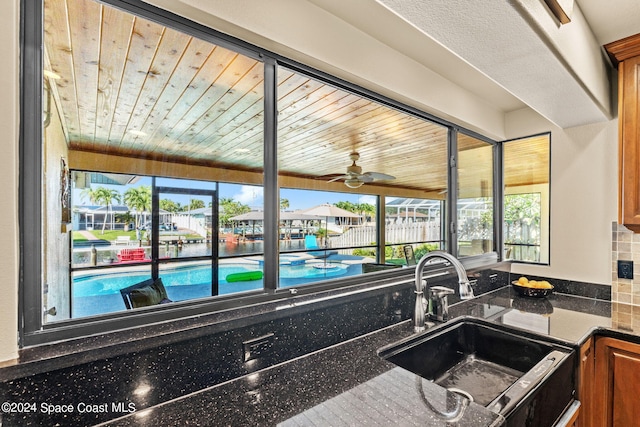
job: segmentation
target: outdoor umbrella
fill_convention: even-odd
[[[313,215],[323,217],[325,217],[325,221],[327,232],[328,234],[328,218],[331,217],[354,218],[358,218],[361,216],[354,213],[338,207],[328,204],[323,204],[307,209],[300,210],[300,212],[309,215]]]

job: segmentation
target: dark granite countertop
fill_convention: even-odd
[[[423,379],[380,358],[376,353],[379,348],[413,335],[411,321],[404,321],[319,350],[263,368],[263,365],[245,366],[247,373],[229,380],[171,396],[160,403],[151,402],[136,407],[136,411],[99,425],[114,426],[196,425],[200,426],[249,425],[253,426],[340,425],[358,426],[383,425],[423,425],[430,426],[451,425],[476,427],[502,425],[504,418],[471,401],[462,411],[456,412],[456,405],[461,404],[459,396]],[[640,342],[640,328],[634,327],[635,314],[629,307],[599,298],[602,286],[596,284],[596,292],[579,295],[557,292],[542,300],[518,297],[510,286],[503,286],[471,300],[453,304],[450,312],[452,317],[472,316],[540,335],[576,348],[594,334],[609,335]],[[144,396],[120,394],[111,397],[125,402],[142,401]],[[452,420],[437,414],[437,410],[459,414]],[[397,308],[387,299],[382,299],[392,309]]]
[[[411,322],[405,322],[245,376],[129,415],[105,424],[109,426],[194,425],[277,425],[288,426],[333,425],[365,426],[378,425],[424,425],[491,426],[503,424],[503,418],[474,403],[470,403],[455,422],[445,419],[430,408],[429,403],[442,412],[452,411],[459,397],[440,387],[377,357],[377,348],[412,335]],[[538,334],[577,347],[596,331],[617,331],[612,326],[612,302],[597,299],[557,293],[541,300],[518,297],[508,285],[469,301],[453,305],[451,309],[452,316],[473,316]]]
[[[277,425],[282,426],[367,426],[410,425],[432,426],[451,425],[475,427],[482,426],[499,426],[504,422],[502,417],[443,388],[379,358],[376,353],[378,348],[413,334],[409,321],[399,324],[263,370],[173,401],[143,410],[102,425],[115,426],[146,426],[169,425],[226,426],[248,425],[257,426]],[[455,413],[447,419],[430,409],[431,404],[436,410]],[[462,405],[457,412],[456,405]]]
[[[557,293],[552,294],[544,298],[532,298],[519,296],[509,285],[478,297],[470,301],[455,305],[451,309],[452,316],[467,315],[486,319],[518,329],[522,329],[559,340],[570,345],[581,345],[595,332],[605,333],[612,329],[612,320],[616,306],[609,301],[580,296]]]

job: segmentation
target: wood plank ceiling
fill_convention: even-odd
[[[261,171],[263,160],[263,64],[257,60],[90,0],[45,0],[45,68],[61,77],[49,80],[69,149],[130,157],[196,164],[246,171]],[[280,174],[314,179],[344,172],[349,164],[349,153],[358,150],[363,171],[376,171],[396,176],[397,180],[379,183],[388,186],[438,192],[446,188],[447,164],[447,128],[409,115],[280,67],[278,71],[278,147]],[[485,143],[468,138],[459,145],[468,151],[490,152]],[[484,171],[468,174],[467,184],[461,178],[461,185],[476,186]],[[472,154],[476,165],[467,170],[476,170],[482,158]],[[532,183],[530,174],[517,182]],[[482,160],[490,168],[490,157]]]

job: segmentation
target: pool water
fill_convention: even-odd
[[[127,272],[98,274],[73,278],[72,293],[72,317],[77,318],[125,310],[124,303],[119,290],[148,279],[151,274],[147,271],[133,270]],[[210,297],[212,293],[211,286],[211,265],[197,265],[195,266],[185,266],[159,271],[170,300],[179,301]],[[298,286],[335,277],[362,274],[361,264],[349,265],[337,263],[320,262],[297,265],[280,265],[280,287]],[[225,279],[228,274],[262,270],[259,265],[229,265],[219,265],[219,295],[231,294],[263,289],[263,280],[245,281],[228,283]]]
[[[110,294],[119,294],[119,290],[126,287],[150,278],[150,275],[142,272],[128,272],[124,273],[103,274],[77,278],[73,279],[73,293],[74,297],[92,296]],[[280,265],[280,279],[310,279],[310,281],[345,275],[349,266],[340,264],[320,264],[314,265],[308,264],[289,266],[291,265]],[[160,275],[166,288],[173,287],[199,285],[206,285],[211,283],[211,266],[192,266],[160,271]],[[230,274],[261,270],[258,266],[242,265],[227,265],[218,267],[220,294],[238,292],[245,282],[247,289],[258,289],[262,287],[262,280],[227,283],[224,279]]]

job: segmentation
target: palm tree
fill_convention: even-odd
[[[189,203],[187,206],[183,207],[184,212],[203,208],[205,207],[205,202],[199,199],[190,199]]]
[[[340,201],[334,204],[335,206],[340,208],[360,215],[362,221],[366,222],[368,217],[374,218],[376,211],[376,206],[371,204],[365,203],[354,203],[347,201]]]
[[[136,228],[140,228],[141,224],[140,223],[144,211],[151,211],[151,186],[141,186],[139,187],[133,187],[128,189],[124,194],[124,203],[131,209],[136,210]]]
[[[163,199],[159,201],[159,205],[160,209],[170,212],[175,213],[179,212],[183,210],[183,208],[180,203],[169,199]]]
[[[221,212],[219,212],[218,220],[220,225],[224,226],[232,224],[230,218],[244,213],[250,212],[251,208],[248,206],[236,201],[231,198],[221,198],[219,201]]]
[[[349,212],[358,213],[358,206],[355,204],[351,202],[347,201],[341,201],[334,203],[334,206],[349,211]]]
[[[376,211],[376,206],[368,203],[359,203],[356,205],[357,211],[357,213],[364,217],[364,221],[366,222],[368,217],[372,218],[375,217]]]
[[[280,201],[280,210],[282,211],[286,211],[286,209],[288,209],[290,205],[289,200],[285,198],[281,198]]]
[[[107,212],[104,218],[101,234],[104,234],[105,229],[108,216],[110,212],[111,206],[113,202],[120,202],[121,198],[120,194],[117,190],[105,188],[101,186],[94,188],[88,188],[83,191],[82,195],[83,199],[85,196],[89,198],[91,202],[102,206],[103,205],[107,207]]]
[[[134,220],[134,217],[132,216],[130,211],[127,211],[127,212],[123,214],[120,217],[120,222],[121,220],[124,224],[124,231],[126,232],[130,230],[129,226],[132,220]]]

